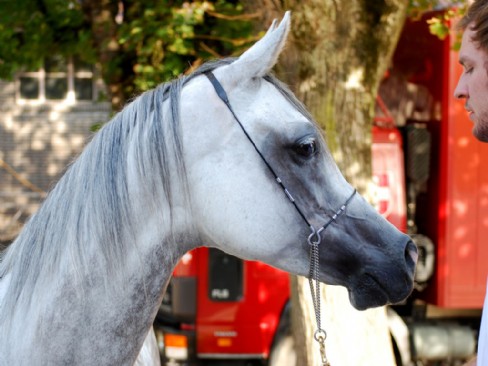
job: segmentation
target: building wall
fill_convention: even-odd
[[[35,212],[46,193],[59,178],[67,166],[80,152],[92,134],[90,127],[97,123],[106,122],[110,114],[110,104],[105,102],[80,102],[72,104],[51,101],[40,104],[21,104],[16,99],[16,82],[0,81],[0,242],[7,243],[17,235],[26,219]]]

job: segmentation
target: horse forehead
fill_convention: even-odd
[[[281,110],[288,113],[299,113],[296,109],[283,95],[278,89],[278,88],[265,79],[260,78],[258,79],[253,79],[246,83],[242,83],[236,90],[231,92],[229,98],[237,104],[248,104],[258,108],[263,108],[277,110]]]
[[[307,118],[289,101],[284,96],[276,87],[262,78],[258,84],[232,93],[229,98],[232,105],[240,119],[257,122],[256,127],[268,128],[282,130],[284,129],[293,130],[302,125],[312,126],[314,124]]]

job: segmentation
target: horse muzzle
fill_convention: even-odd
[[[387,264],[384,264],[380,267],[371,265],[366,266],[365,270],[360,272],[353,282],[348,287],[349,297],[352,305],[359,310],[391,304],[395,304],[400,303],[406,299],[413,290],[415,270],[418,256],[417,247],[409,237],[402,234],[405,238],[406,242],[404,245],[404,256],[402,260],[398,261],[394,259]]]

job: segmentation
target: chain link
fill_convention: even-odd
[[[320,337],[318,341],[320,345],[320,350],[322,366],[331,366],[326,356],[325,349],[325,338]]]

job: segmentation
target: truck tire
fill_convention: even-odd
[[[286,333],[279,335],[271,351],[269,359],[268,366],[297,366],[297,357],[294,346],[294,341],[292,335],[287,332]]]

